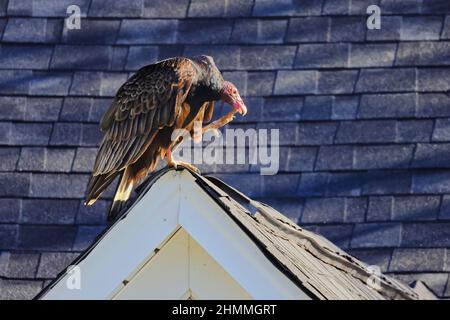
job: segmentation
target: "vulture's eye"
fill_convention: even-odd
[[[237,94],[237,90],[235,89],[233,89],[232,92],[232,94]]]

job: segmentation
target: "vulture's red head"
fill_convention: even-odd
[[[234,84],[228,81],[224,81],[222,90],[220,91],[221,100],[231,105],[238,112],[244,116],[247,112],[247,108],[244,103],[239,93],[239,92]]]

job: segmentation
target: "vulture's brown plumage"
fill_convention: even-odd
[[[171,58],[142,68],[120,87],[110,107],[104,115],[100,123],[101,130],[105,133],[98,151],[88,189],[86,204],[91,206],[117,176],[121,176],[120,182],[108,218],[113,219],[119,212],[123,204],[129,197],[134,186],[150,172],[154,170],[159,159],[166,158],[169,166],[175,166],[180,163],[172,158],[172,150],[182,141],[182,137],[172,140],[172,134],[175,129],[185,129],[193,134],[193,121],[210,122],[214,108],[214,101],[221,100],[232,105],[235,110],[204,129],[216,129],[230,121],[234,112],[246,113],[246,108],[235,85],[223,79],[212,58],[208,56],[200,56],[192,58]]]

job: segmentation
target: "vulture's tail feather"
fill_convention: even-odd
[[[114,172],[116,173],[93,176],[92,176],[88,184],[88,189],[87,187],[88,192],[86,198],[85,205],[91,205],[95,203],[95,202],[106,189],[113,181],[120,172]]]
[[[114,199],[107,217],[108,221],[112,221],[120,212],[124,206],[126,202],[130,197],[134,184],[134,180],[131,174],[131,170],[129,166],[123,173],[121,178],[120,183],[116,191]]]

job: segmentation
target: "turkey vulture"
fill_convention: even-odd
[[[172,141],[172,133],[177,129],[185,129],[193,135],[194,121],[210,122],[214,109],[214,101],[222,100],[234,108],[226,115],[203,128],[202,132],[211,129],[216,129],[232,120],[236,111],[245,116],[247,109],[235,85],[224,80],[212,57],[203,55],[190,58],[179,57],[168,59],[143,67],[120,87],[110,107],[103,116],[100,123],[104,136],[98,151],[89,183],[85,205],[92,205],[116,177],[121,176],[120,183],[118,187],[107,220],[112,220],[119,212],[123,204],[129,197],[134,186],[150,172],[154,170],[159,159],[166,159],[169,166],[176,167],[179,163],[195,170],[197,169],[190,164],[174,160],[172,156],[173,149],[182,141],[182,136]]]

